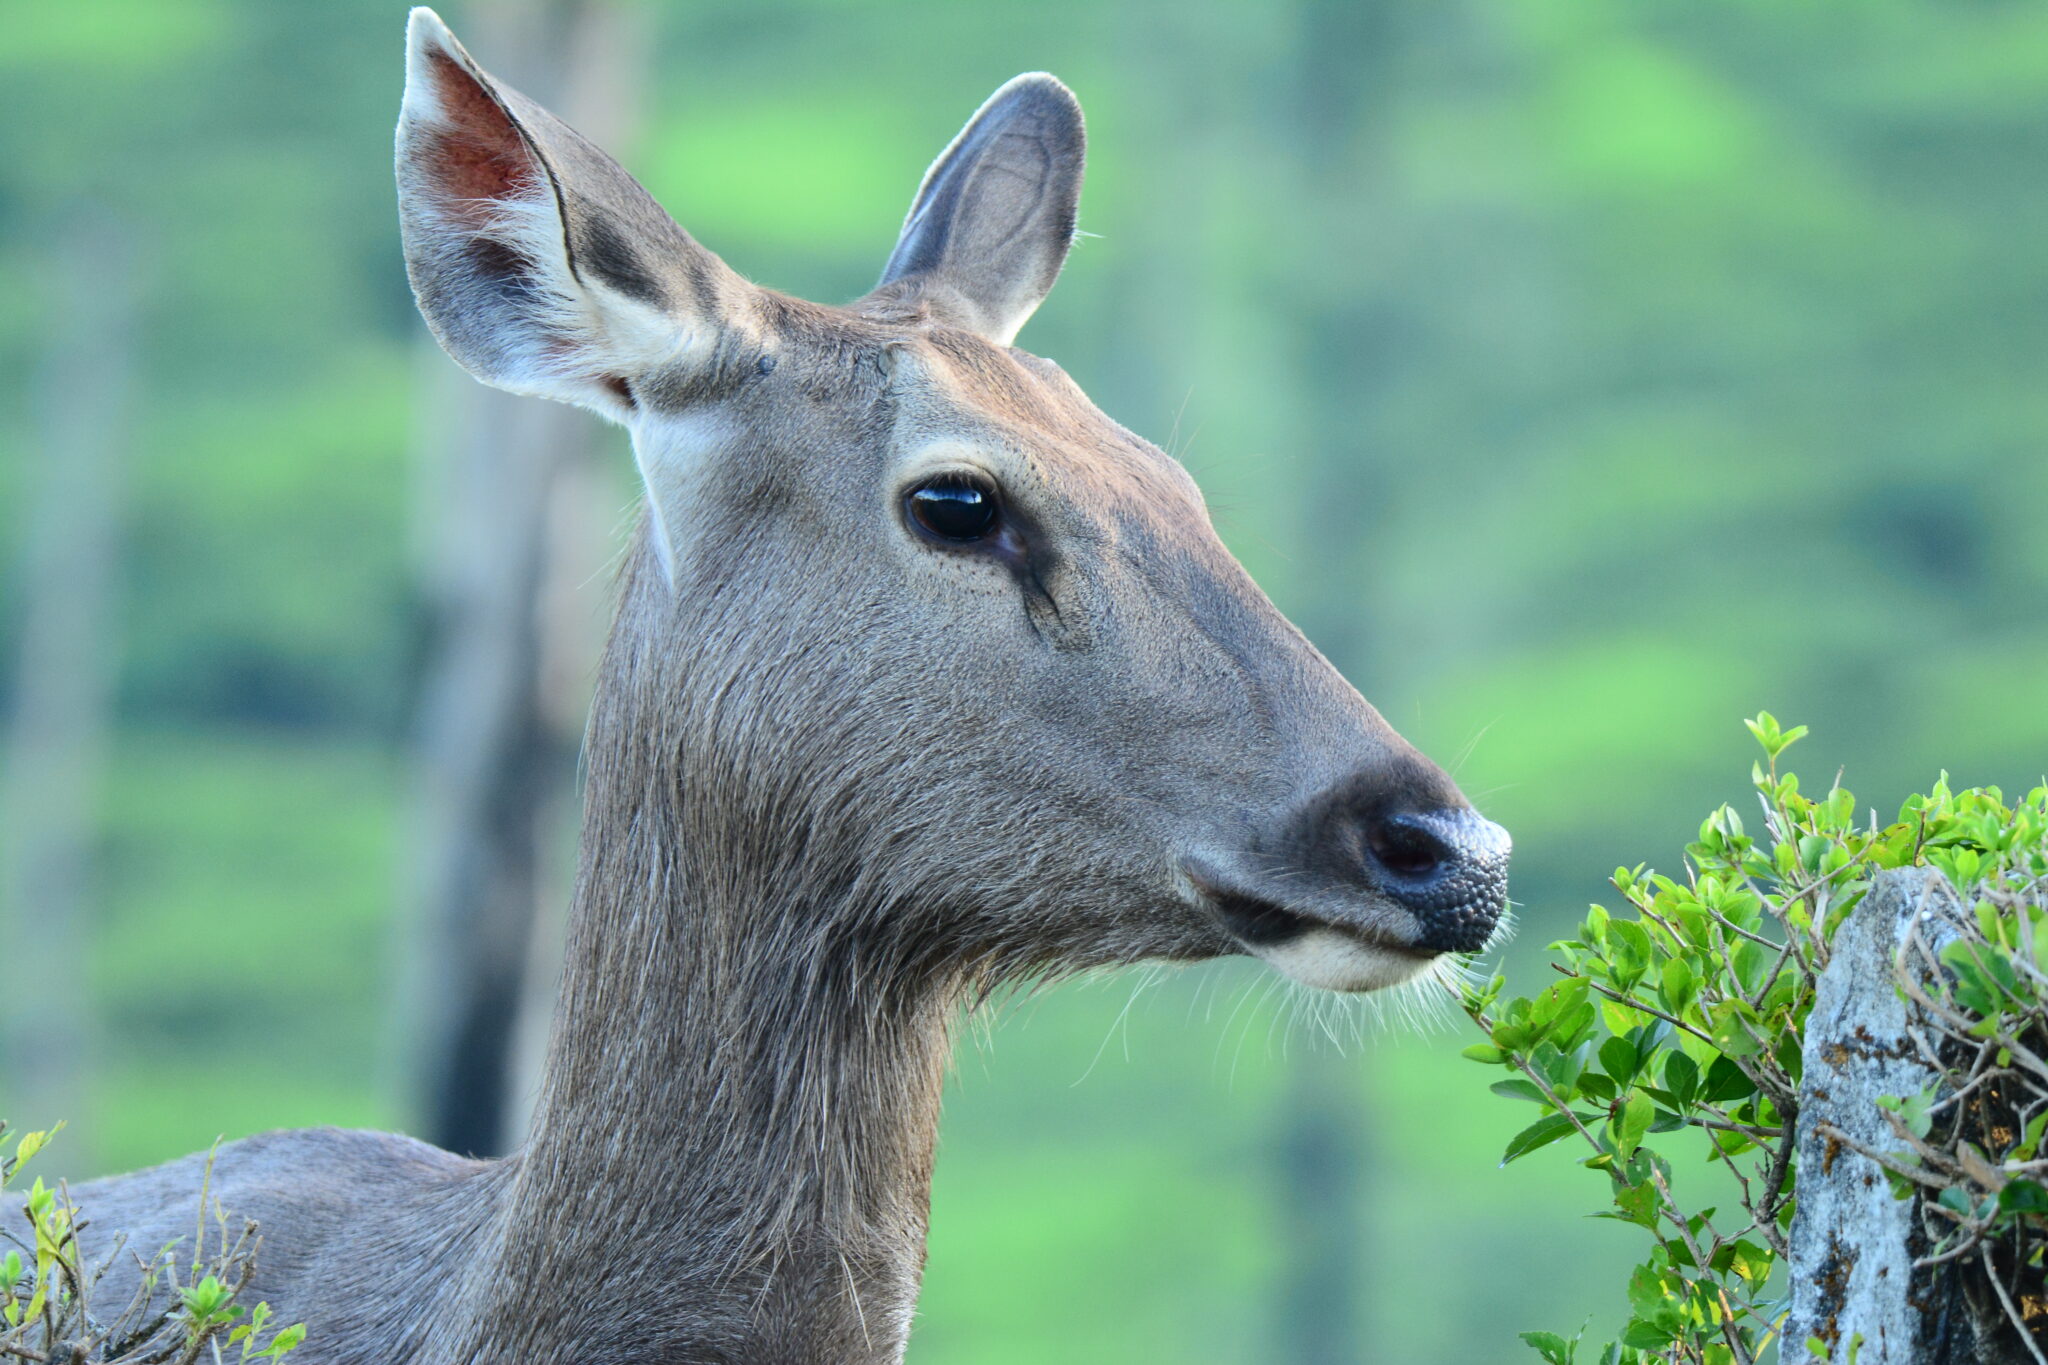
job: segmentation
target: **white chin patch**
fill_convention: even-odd
[[[1285,942],[1258,948],[1259,955],[1274,968],[1294,980],[1318,989],[1346,992],[1366,992],[1398,985],[1416,977],[1432,964],[1429,958],[1370,945],[1328,928],[1312,928]]]

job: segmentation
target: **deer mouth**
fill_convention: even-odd
[[[1222,879],[1191,866],[1183,870],[1201,903],[1213,913],[1222,930],[1248,954],[1259,958],[1286,976],[1316,988],[1344,992],[1365,992],[1400,984],[1420,975],[1439,955],[1438,950],[1416,946],[1372,925],[1306,912],[1224,884]]]
[[[1191,900],[1240,948],[1305,984],[1346,992],[1378,989],[1415,978],[1444,952],[1480,952],[1499,937],[1507,908],[1508,834],[1463,803],[1400,804],[1362,794],[1355,779],[1322,793],[1243,845],[1187,851],[1178,865]]]

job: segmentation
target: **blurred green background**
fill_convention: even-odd
[[[2048,767],[2048,8],[2012,0],[1701,3],[1696,0],[1151,0],[999,6],[916,0],[618,0],[631,31],[615,151],[696,236],[758,282],[834,302],[870,287],[922,168],[991,88],[1021,69],[1052,69],[1082,96],[1092,131],[1084,230],[1061,285],[1019,344],[1057,359],[1114,418],[1170,447],[1203,482],[1225,540],[1385,714],[1515,835],[1520,938],[1506,956],[1525,981],[1618,862],[1667,865],[1708,808],[1743,796],[1750,751],[1738,719],[1762,706],[1815,727],[1797,766],[1886,810],[1936,773],[2023,789]],[[424,344],[400,262],[389,166],[405,14],[397,3],[228,0],[8,1],[0,57],[12,115],[0,124],[0,565],[0,699],[17,717],[39,677],[31,620],[39,560],[55,460],[82,440],[110,448],[102,631],[81,657],[110,680],[99,747],[82,748],[94,875],[71,924],[13,903],[10,957],[52,932],[64,951],[33,969],[71,1000],[64,1084],[77,1138],[50,1170],[126,1169],[269,1126],[417,1125],[394,996],[405,973],[419,691],[434,625],[420,582],[438,499],[433,401],[454,368]],[[1028,1001],[963,1050],[946,1117],[915,1362],[1305,1360],[1303,1239],[1329,1238],[1354,1360],[1482,1363],[1522,1356],[1514,1331],[1615,1322],[1634,1234],[1584,1217],[1604,1196],[1558,1149],[1497,1171],[1522,1111],[1489,1095],[1456,1027],[1373,1026],[1342,1056],[1270,975],[1226,962],[1165,976],[1121,974]],[[442,11],[486,66],[518,79],[480,0]],[[621,437],[608,433],[607,527],[634,498]],[[21,1044],[0,1054],[0,1114],[40,1054]],[[601,622],[605,579],[586,574],[571,611]],[[1300,1226],[1318,1178],[1331,1181],[1317,1228]],[[1302,1135],[1342,1135],[1334,1163]]]

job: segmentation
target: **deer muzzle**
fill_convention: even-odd
[[[1235,852],[1200,852],[1182,858],[1181,869],[1198,902],[1244,950],[1308,985],[1350,991],[1377,989],[1415,977],[1442,953],[1479,951],[1491,941],[1506,911],[1510,837],[1459,799],[1425,803],[1360,796],[1361,784],[1345,782],[1291,813],[1276,828]]]

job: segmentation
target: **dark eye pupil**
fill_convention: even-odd
[[[997,520],[997,502],[992,492],[966,484],[934,484],[916,488],[909,496],[909,510],[919,525],[935,536],[951,541],[970,541],[982,538],[992,530]]]

